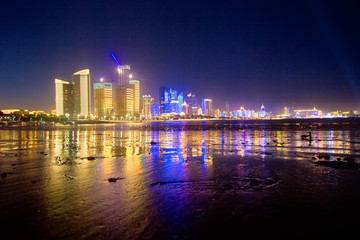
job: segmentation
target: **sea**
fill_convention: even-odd
[[[13,239],[23,238],[32,239],[236,239],[247,237],[342,237],[358,233],[360,210],[360,118],[341,118],[337,119],[301,119],[244,121],[240,120],[176,121],[129,123],[85,124],[0,128],[0,233]]]

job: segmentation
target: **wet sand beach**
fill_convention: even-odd
[[[38,239],[200,239],[213,237],[270,236],[294,237],[299,236],[342,236],[358,232],[360,192],[360,130],[358,121],[347,123],[334,122],[315,124],[280,123],[276,125],[260,124],[241,125],[234,123],[189,123],[88,124],[68,126],[52,126],[0,129],[0,191],[1,233],[16,238],[22,237]],[[312,142],[301,138],[310,132],[312,136]]]

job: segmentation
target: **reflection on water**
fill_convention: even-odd
[[[237,199],[243,204],[250,195],[239,200],[238,190],[255,189],[264,189],[277,183],[276,177],[281,177],[283,182],[293,174],[304,182],[309,181],[317,182],[324,172],[307,163],[314,156],[320,154],[329,154],[333,159],[351,154],[356,157],[360,148],[360,131],[330,129],[311,130],[313,142],[301,140],[301,136],[309,130],[219,129],[210,130],[198,129],[188,130],[174,129],[162,130],[137,127],[129,128],[124,125],[82,125],[84,126],[62,127],[39,130],[33,129],[25,130],[17,129],[0,131],[0,171],[10,173],[3,180],[0,205],[5,214],[24,224],[37,234],[46,237],[87,238],[91,237],[112,238],[166,238],[179,236],[196,235],[192,229],[199,216],[206,216],[207,224],[214,225],[212,217],[224,217],[224,223],[234,223],[224,214],[223,202],[232,206],[232,199]],[[292,160],[301,171],[291,170],[282,160]],[[116,183],[107,182],[110,177],[120,178]],[[237,216],[238,206],[231,210]]]
[[[308,131],[276,131],[254,130],[199,130],[185,131],[177,130],[159,131],[136,129],[122,129],[115,125],[92,125],[77,127],[45,130],[41,131],[35,130],[1,130],[0,135],[1,153],[12,150],[27,150],[41,148],[58,156],[84,158],[89,156],[106,157],[133,157],[138,155],[145,156],[150,155],[171,161],[183,163],[195,157],[200,157],[205,164],[215,154],[246,156],[244,154],[253,154],[267,152],[278,153],[285,156],[294,151],[313,153],[317,152],[339,154],[353,154],[352,150],[359,149],[360,140],[359,131],[341,130],[322,130],[312,131],[313,142],[301,140],[301,136]]]

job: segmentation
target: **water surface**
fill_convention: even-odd
[[[266,232],[270,235],[285,235],[303,233],[345,234],[358,228],[360,175],[356,164],[347,164],[343,159],[350,156],[357,162],[360,158],[360,130],[356,124],[332,123],[324,125],[308,125],[278,124],[277,127],[261,124],[240,125],[235,123],[205,123],[105,124],[62,126],[0,130],[0,172],[4,173],[0,180],[0,205],[2,230],[15,236],[70,239],[89,238],[112,239],[187,239],[230,236],[234,234],[249,234],[253,236]],[[326,155],[327,161],[344,163],[341,167],[323,166],[315,163]],[[301,135],[312,133],[313,141],[303,141]],[[109,182],[109,178],[117,178],[116,182]]]

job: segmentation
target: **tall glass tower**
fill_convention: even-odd
[[[212,99],[202,99],[202,112],[204,116],[211,116],[213,115],[212,104]]]
[[[160,115],[164,113],[165,113],[165,96],[166,88],[165,86],[161,86],[159,89],[159,101],[160,111]]]
[[[59,116],[64,116],[73,117],[74,111],[74,85],[69,83],[69,82],[58,79],[55,79],[55,96],[56,110],[56,114]]]
[[[115,105],[115,109],[114,110],[116,115],[120,117],[126,117],[127,113],[127,94],[131,91],[127,91],[129,76],[130,69],[130,65],[121,65],[117,67],[117,72],[118,70],[119,77],[115,84],[115,102],[114,100]]]
[[[130,80],[129,83],[130,88],[134,89],[133,90],[133,114],[135,117],[139,117],[140,115],[140,81],[138,80]]]
[[[84,69],[73,74],[72,79],[73,85],[74,83],[75,93],[74,99],[75,113],[76,117],[83,117],[87,118],[90,117],[91,107],[91,103],[90,82],[90,73],[89,69]]]
[[[95,114],[98,118],[103,119],[109,119],[113,109],[112,88],[112,83],[95,83],[94,86],[94,96]]]

